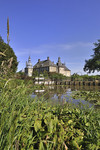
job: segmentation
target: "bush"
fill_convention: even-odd
[[[90,76],[86,74],[87,75],[79,75],[76,73],[75,73],[71,76],[71,80],[85,81],[91,81],[100,80],[100,75],[92,75]]]
[[[67,77],[61,74],[60,74],[53,72],[51,73],[49,73],[49,77],[50,79],[58,81],[59,80],[63,80],[67,79]]]
[[[15,73],[17,69],[18,61],[17,63],[17,58],[13,50],[8,44],[4,43],[4,42],[0,36],[0,52],[4,54],[2,55],[0,55],[0,74],[3,74],[10,75],[11,73]]]

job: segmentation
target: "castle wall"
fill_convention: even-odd
[[[40,73],[46,71],[48,72],[49,71],[49,67],[48,66],[46,67],[34,68],[33,71],[38,71],[38,73]]]
[[[28,68],[28,76],[31,77],[32,76],[33,68]]]
[[[67,76],[70,77],[71,75],[71,71],[67,71]]]
[[[33,72],[33,68],[25,68],[25,75],[29,76],[30,77],[31,77]]]
[[[39,70],[41,72],[48,71],[49,70],[48,67],[40,67]]]
[[[71,72],[70,71],[66,71],[64,68],[60,67],[59,68],[59,73],[65,75],[65,76],[69,76],[70,77],[71,76]]]
[[[49,68],[49,72],[56,72],[56,67],[50,66]]]
[[[67,76],[67,73],[66,73],[64,68],[59,67],[59,73],[64,75]]]

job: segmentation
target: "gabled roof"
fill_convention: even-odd
[[[71,71],[64,65],[66,64],[62,63],[61,64],[60,57],[58,57],[58,61],[55,65],[54,62],[52,62],[49,58],[48,56],[47,59],[47,60],[40,61],[40,59],[38,59],[38,61],[34,66],[33,68],[36,69],[34,68],[47,67],[52,66],[57,68],[60,67],[64,68],[65,71]]]
[[[44,67],[52,66],[57,67],[54,63],[55,62],[51,62],[50,60],[43,60],[45,61],[40,61],[35,64],[33,68],[37,68]]]
[[[66,72],[67,71],[71,71],[65,66],[63,66]]]
[[[57,66],[60,67],[64,68],[66,72],[67,71],[71,71],[64,65],[66,64],[64,64],[60,62],[61,63],[57,63]]]

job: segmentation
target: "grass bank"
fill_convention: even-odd
[[[66,103],[62,105],[56,104],[52,104],[50,100],[46,100],[42,97],[38,99],[36,98],[31,98],[29,95],[30,89],[37,88],[32,86],[32,81],[27,82],[20,80],[12,80],[8,82],[2,80],[0,96],[0,146],[1,150],[37,150],[35,149],[44,150],[81,150],[98,150],[100,147],[100,130],[99,132],[100,126],[100,117],[99,113],[92,108],[88,108],[88,109],[83,106],[77,106],[72,106],[72,104]]]

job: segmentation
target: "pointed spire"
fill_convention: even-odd
[[[30,55],[28,60],[31,60]]]
[[[60,62],[60,57],[58,57],[58,62]]]
[[[27,68],[32,68],[32,65],[30,56],[29,56],[27,64]]]
[[[31,63],[31,59],[29,55],[28,62],[29,63]]]
[[[27,67],[27,60],[26,62],[26,69]]]

